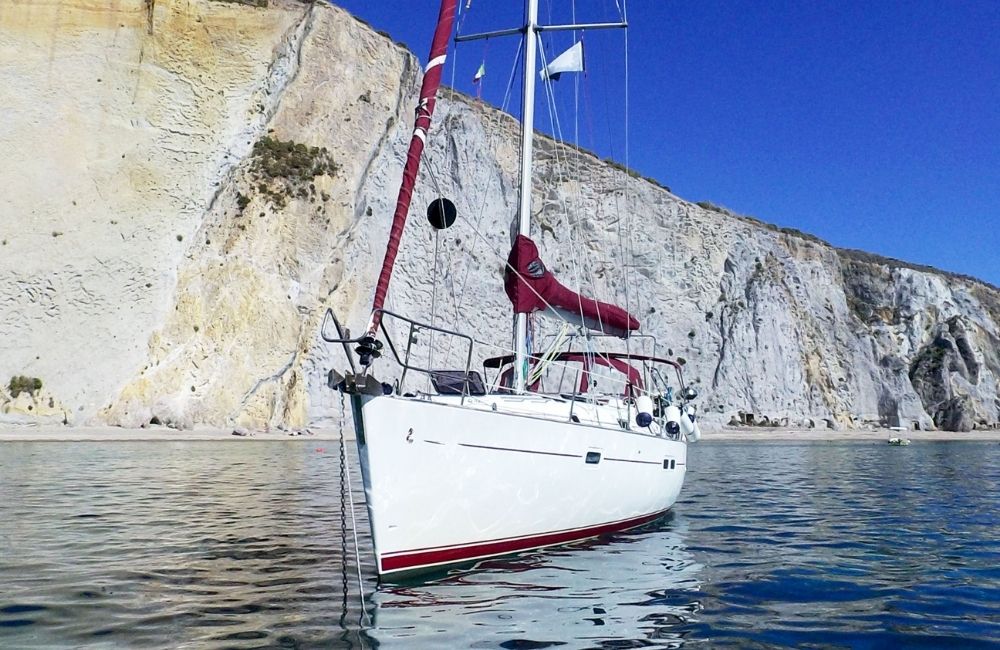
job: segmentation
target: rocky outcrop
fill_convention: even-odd
[[[844,286],[854,316],[870,334],[874,351],[878,357],[880,379],[890,390],[883,398],[888,416],[898,413],[903,425],[915,424],[924,428],[934,427],[955,431],[993,427],[998,420],[997,381],[1000,371],[995,303],[997,291],[971,279],[911,268],[903,263],[851,251],[841,251],[844,273]],[[898,401],[899,394],[910,398],[904,404]],[[914,393],[920,402],[912,400]]]
[[[988,408],[989,399],[995,398],[995,375],[992,369],[988,370],[991,379],[987,382],[980,381],[985,361],[977,352],[975,328],[968,325],[961,316],[952,316],[947,322],[934,325],[932,332],[933,338],[918,350],[910,365],[908,377],[914,389],[920,397],[925,410],[930,414],[935,425],[942,429],[953,431],[970,431],[977,425],[988,426],[993,418]],[[995,340],[992,347],[996,349]]]
[[[319,340],[324,311],[331,306],[356,331],[363,325],[386,242],[421,70],[411,53],[334,7],[288,0],[243,3],[167,0],[9,0],[0,7],[0,84],[13,89],[0,134],[0,174],[5,184],[0,253],[0,379],[21,374],[41,378],[55,413],[69,423],[301,427],[336,417],[340,400],[324,385],[326,369],[345,365],[340,350]],[[535,180],[535,238],[549,267],[567,283],[630,308],[657,339],[658,350],[682,358],[708,420],[727,422],[738,414],[798,426],[862,426],[868,423],[955,429],[995,426],[1000,418],[1000,292],[976,281],[828,246],[815,238],[681,199],[666,189],[583,152],[540,139]],[[390,296],[389,308],[427,320],[434,304],[436,323],[455,326],[479,338],[478,358],[508,349],[509,311],[500,276],[516,204],[517,126],[512,119],[469,98],[444,91],[438,108]],[[439,193],[454,198],[461,216],[458,225],[436,236],[422,220],[422,208]],[[438,365],[458,363],[457,346],[420,334],[414,348]],[[0,418],[30,418],[8,393],[0,393]],[[539,322],[538,341],[552,326]]]

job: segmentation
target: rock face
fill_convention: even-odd
[[[341,349],[324,344],[318,335],[328,306],[358,332],[364,325],[387,238],[420,77],[420,65],[410,53],[333,6],[284,0],[245,4],[207,0],[9,0],[0,5],[0,82],[7,92],[0,164],[5,190],[0,209],[0,384],[17,374],[43,378],[45,414],[76,424],[142,425],[154,420],[178,426],[300,427],[338,417],[339,398],[324,386],[327,369],[345,366]],[[686,201],[653,183],[543,137],[536,152],[534,237],[547,264],[565,283],[629,308],[658,339],[658,351],[683,358],[707,419],[726,423],[740,412],[792,425],[853,426],[874,423],[958,430],[996,425],[1000,417],[1000,292],[975,281],[831,247],[813,238]],[[509,310],[501,275],[517,200],[517,126],[508,116],[446,90],[440,99],[387,307],[418,318],[457,327],[478,337],[477,360],[509,348]],[[423,207],[439,193],[454,199],[461,215],[456,226],[436,236],[422,217]],[[419,334],[418,355],[433,349],[435,366],[461,365],[457,344]],[[0,418],[31,418],[31,411],[0,388]],[[403,341],[407,332],[390,318],[387,324]],[[539,322],[538,341],[554,326]],[[398,372],[385,363],[379,378]]]

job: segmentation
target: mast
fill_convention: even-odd
[[[406,218],[423,147],[435,102],[435,94],[441,79],[441,67],[444,63],[448,37],[452,28],[457,0],[441,0],[441,7],[430,55],[421,90],[415,127],[400,189],[386,253],[376,289],[371,318],[365,336],[357,350],[362,365],[367,367],[378,354],[381,346],[375,339],[395,259]],[[523,74],[520,186],[518,218],[518,233],[530,238],[530,222],[532,175],[533,123],[537,43],[537,34],[541,32],[620,28],[628,27],[626,22],[591,23],[563,25],[538,25],[538,0],[526,0],[525,21],[523,27],[466,35],[455,35],[455,43],[512,35],[522,33],[525,39],[525,50]],[[526,391],[527,329],[527,314],[518,313],[515,317],[514,334],[515,364],[515,388],[518,393]]]
[[[525,50],[523,76],[520,184],[520,196],[518,218],[518,233],[530,238],[530,221],[532,178],[533,126],[537,29],[538,0],[527,0],[524,25]],[[515,389],[519,394],[526,391],[526,362],[529,352],[527,348],[527,314],[517,313],[515,317],[514,337],[515,359]]]

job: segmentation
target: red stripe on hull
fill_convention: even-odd
[[[531,549],[587,539],[606,533],[624,530],[636,527],[652,521],[665,514],[669,508],[655,513],[621,521],[607,523],[589,527],[516,538],[498,540],[456,547],[445,547],[424,550],[399,552],[381,558],[381,574],[386,574],[398,571],[411,571],[421,568],[469,561]]]

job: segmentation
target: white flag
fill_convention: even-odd
[[[584,63],[583,42],[581,41],[576,43],[561,54],[540,71],[540,75],[543,80],[547,79],[558,80],[561,74],[567,72],[580,72],[584,71]]]

